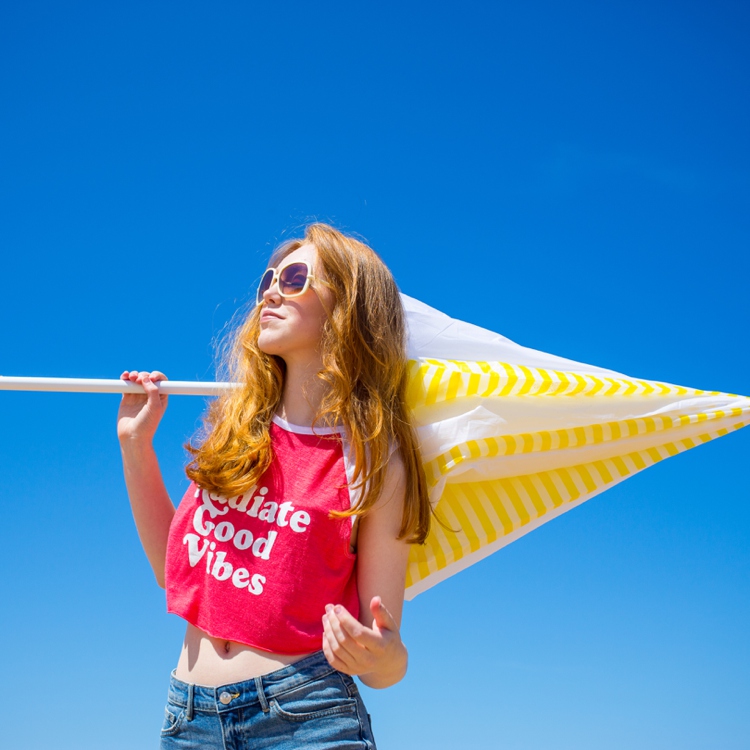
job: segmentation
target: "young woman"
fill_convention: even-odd
[[[199,445],[188,447],[194,457],[186,472],[192,481],[176,512],[165,489],[151,441],[168,402],[155,385],[167,377],[160,372],[125,371],[120,378],[143,385],[145,395],[123,395],[118,422],[125,478],[139,535],[159,585],[166,588],[168,609],[187,620],[187,630],[177,667],[172,674],[162,736],[162,748],[374,748],[374,741],[368,717],[352,675],[373,688],[388,687],[404,677],[408,655],[399,633],[409,544],[423,542],[429,530],[430,508],[415,436],[405,401],[407,378],[405,317],[395,281],[378,256],[364,244],[324,224],[312,224],[303,239],[286,242],[274,252],[258,289],[256,306],[236,332],[226,368],[239,387],[211,403]]]

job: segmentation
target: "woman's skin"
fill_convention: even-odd
[[[360,616],[359,621],[337,602],[329,603],[321,614],[324,631],[321,646],[330,665],[346,673],[358,676],[368,687],[383,688],[398,682],[406,672],[408,654],[399,634],[409,544],[397,538],[403,509],[405,481],[404,466],[396,452],[390,460],[383,492],[375,507],[361,522],[354,524],[352,546],[356,545]],[[153,446],[153,437],[166,408],[169,397],[159,394],[156,383],[168,379],[162,372],[125,371],[120,378],[143,385],[145,395],[124,394],[117,419],[126,483],[139,536],[159,585],[163,588],[168,530],[175,510],[167,493]],[[288,299],[279,296],[277,282],[265,292],[258,344],[261,351],[281,357],[286,363],[286,377],[278,415],[293,425],[310,426],[325,386],[314,375],[323,367],[318,347],[326,315],[324,306],[331,307],[333,297],[328,287],[314,281],[303,295]],[[216,686],[253,678],[299,660],[310,654],[283,655],[262,651],[240,643],[218,639],[189,624],[176,670],[176,678],[201,685]],[[304,260],[309,263],[314,277],[318,275],[317,250],[306,243],[283,259],[282,264]]]

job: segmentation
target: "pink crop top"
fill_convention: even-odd
[[[357,501],[346,485],[353,469],[348,459],[348,442],[340,430],[294,426],[275,416],[270,429],[274,456],[271,466],[251,490],[235,499],[215,496],[191,483],[174,516],[170,529],[166,560],[166,608],[214,637],[240,642],[273,653],[294,654],[318,651],[322,643],[322,618],[327,603],[342,604],[356,617],[360,616],[356,579],[356,556],[349,549],[353,518],[329,518],[330,510],[347,510]]]

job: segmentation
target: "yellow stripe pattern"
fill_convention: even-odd
[[[652,381],[550,370],[498,362],[474,362],[453,360],[419,359],[410,361],[410,382],[407,400],[412,408],[428,406],[465,397],[542,396],[667,396],[732,395],[694,389]]]
[[[431,585],[431,576],[441,581],[452,566],[465,567],[470,556],[483,557],[482,550],[493,544],[493,550],[563,512],[657,462],[745,426],[750,420],[750,399],[651,381],[534,368],[499,362],[468,362],[453,360],[420,359],[410,361],[409,406],[419,415],[418,424],[429,423],[430,408],[464,399],[511,399],[517,405],[536,397],[587,400],[567,402],[572,410],[593,398],[638,400],[647,416],[600,420],[574,427],[493,435],[459,442],[423,464],[429,488],[444,486],[434,508],[442,524],[434,521],[426,545],[412,545],[407,574],[407,598],[411,587],[418,593]],[[508,477],[508,462],[518,461],[521,456],[548,463],[550,468]],[[482,471],[473,471],[469,480],[465,469],[490,466],[503,466],[503,476],[483,478]],[[663,404],[673,405],[669,414],[654,415]],[[716,400],[741,405],[715,409]],[[695,410],[703,397],[712,407]],[[559,465],[563,449],[569,457],[564,466]],[[594,446],[598,457],[590,458]],[[687,409],[679,409],[683,400]]]

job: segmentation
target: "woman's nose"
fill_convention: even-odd
[[[264,301],[273,300],[279,300],[280,296],[278,292],[278,277],[272,281],[272,282],[268,289],[263,292],[263,297]]]

